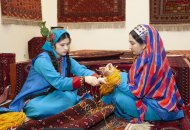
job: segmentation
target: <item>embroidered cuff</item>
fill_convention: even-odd
[[[81,86],[84,86],[85,84],[85,77],[80,77],[80,82]]]
[[[83,77],[73,77],[73,88],[76,89],[81,87],[85,85],[85,78]]]
[[[76,89],[81,87],[80,77],[73,77],[73,83],[72,81],[73,85],[73,89]]]

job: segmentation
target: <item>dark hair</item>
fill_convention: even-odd
[[[61,42],[60,41],[65,39],[68,38],[69,38],[70,42],[71,42],[70,34],[66,32],[64,33],[60,36],[60,37],[57,42]]]
[[[132,34],[130,35],[140,44],[144,44],[143,40],[142,40],[138,34],[133,30],[128,34]]]
[[[56,61],[56,59],[53,55],[52,53],[48,52],[48,53],[55,68],[59,73],[59,64],[58,66],[59,62],[57,59]],[[67,64],[67,76],[70,76],[71,72],[70,70],[71,66],[71,61],[70,60],[69,53],[66,54]],[[67,33],[62,34],[58,40],[57,42],[58,42],[65,39],[65,38],[69,38],[70,43],[71,41],[71,39],[69,33],[65,32]]]

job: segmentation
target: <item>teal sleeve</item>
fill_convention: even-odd
[[[135,97],[134,96],[129,89],[128,80],[127,76],[128,78],[128,73],[124,72],[120,72],[121,78],[121,82],[118,87],[119,90],[125,94],[130,95],[131,97]]]
[[[38,57],[34,63],[34,69],[46,79],[48,83],[57,89],[60,90],[73,90],[73,82],[72,84],[73,79],[71,78],[66,77],[62,77],[55,69],[51,61],[52,60],[46,57]]]
[[[78,63],[77,61],[72,58],[70,58],[71,64],[71,73],[72,73],[77,76],[89,76],[94,74],[95,72],[88,69],[87,70],[87,66],[86,68],[85,66]]]
[[[120,72],[121,78],[121,82],[117,87],[119,90],[120,91],[124,93],[130,93],[130,92],[127,82],[127,73],[125,72]],[[104,96],[102,97],[102,101],[107,105],[111,104],[113,97],[113,96],[115,92],[115,89],[114,92],[106,96]]]

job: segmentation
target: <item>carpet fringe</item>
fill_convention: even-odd
[[[32,20],[22,19],[14,18],[10,17],[2,16],[2,24],[10,24],[25,25],[37,25],[38,26],[41,21],[41,20],[36,21],[38,20]]]
[[[125,28],[125,21],[121,21],[123,22],[85,22],[69,23],[58,23],[58,26],[61,26],[67,29],[95,29],[99,28],[97,29],[104,28]]]
[[[189,31],[190,29],[190,23],[188,24],[150,24],[153,26],[159,31]]]

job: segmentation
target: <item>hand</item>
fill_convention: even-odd
[[[106,78],[100,78],[102,77],[98,78],[99,83],[102,84],[106,84]]]
[[[92,76],[85,76],[85,83],[86,83],[92,86],[99,86],[100,84],[97,78],[98,77]]]
[[[114,71],[114,66],[110,63],[105,66],[106,67],[101,67],[99,68],[103,75],[103,76],[107,76],[112,74]]]

